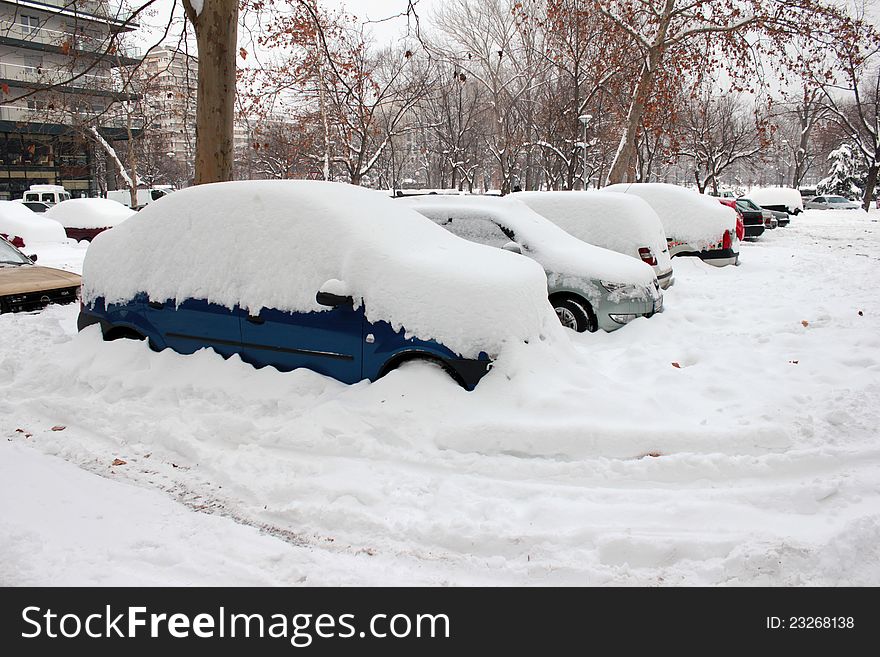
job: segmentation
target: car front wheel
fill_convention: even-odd
[[[568,298],[553,301],[553,306],[557,316],[564,327],[571,329],[577,332],[583,332],[589,330],[593,330],[591,324],[590,316],[586,308],[575,300]]]

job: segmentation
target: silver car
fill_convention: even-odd
[[[860,209],[861,205],[855,202],[849,200],[841,196],[831,195],[826,195],[822,196],[817,196],[804,203],[804,209]]]
[[[547,275],[549,300],[562,324],[578,332],[598,330],[613,331],[640,317],[650,317],[663,309],[663,295],[657,278],[651,266],[631,257],[586,243],[574,237],[512,197],[460,196],[443,196],[438,195],[398,199],[458,236],[474,242],[519,253],[534,259],[543,267]]]

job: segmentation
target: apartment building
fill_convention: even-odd
[[[62,184],[75,196],[97,194],[99,187],[96,176],[94,143],[86,136],[93,125],[108,142],[128,139],[131,125],[113,110],[118,103],[136,99],[121,83],[120,69],[139,64],[138,54],[121,47],[120,36],[137,28],[107,2],[87,0],[0,0],[0,199],[19,198],[31,184]]]
[[[181,168],[188,169],[192,167],[195,159],[196,100],[198,73],[198,58],[174,47],[163,46],[149,51],[144,57],[140,78],[144,81],[144,100],[152,119],[146,129],[148,138],[159,140],[162,151]]]

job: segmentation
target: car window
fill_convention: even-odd
[[[736,202],[737,207],[741,210],[756,211],[761,211],[761,209],[749,199],[738,199]]]
[[[454,234],[470,241],[499,248],[511,241],[512,237],[489,218],[473,216],[464,217],[447,217],[445,221],[437,222]]]
[[[848,203],[848,200],[842,197],[829,197],[829,199],[828,199],[830,203],[837,204]]]
[[[25,200],[34,201],[39,200],[39,195],[35,193],[27,193],[23,196]]]
[[[43,193],[40,200],[51,203],[55,201],[53,193]]]
[[[14,247],[4,240],[0,238],[0,264],[26,264],[31,262],[30,260]]]
[[[813,202],[818,203],[823,203],[825,202],[825,198],[823,197],[815,197],[813,200]]]

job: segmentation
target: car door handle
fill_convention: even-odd
[[[163,309],[164,307],[164,303],[160,302],[153,301],[149,301],[148,304],[149,307],[155,309]]]
[[[248,314],[247,320],[248,322],[259,325],[265,323],[265,320],[259,316],[249,315]]]

